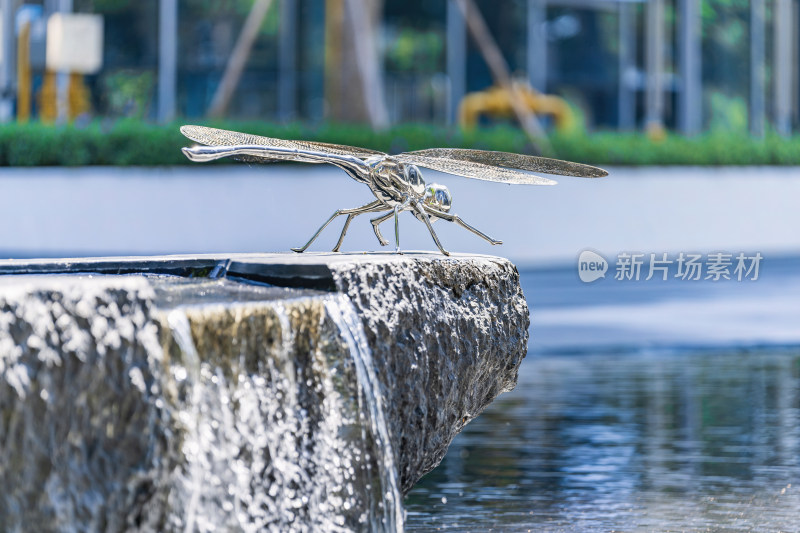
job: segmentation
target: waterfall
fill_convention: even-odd
[[[372,357],[361,322],[352,303],[346,295],[335,295],[326,299],[325,306],[328,314],[337,325],[349,348],[355,363],[359,385],[359,392],[366,402],[372,431],[376,440],[382,487],[384,516],[383,521],[387,529],[402,532],[404,517],[395,458],[384,413],[382,396]]]
[[[184,355],[185,366],[172,368],[174,376],[180,383],[190,377],[190,382],[194,384],[190,391],[190,404],[199,405],[202,400],[203,389],[200,385],[200,359],[191,336],[191,328],[186,314],[180,310],[174,310],[168,314],[168,323],[175,340]],[[203,465],[196,459],[190,458],[189,479],[190,486],[194,487],[186,509],[186,522],[184,532],[189,533],[195,531],[195,523],[199,498],[201,493],[200,488],[203,478]],[[185,413],[182,421],[189,435],[198,436],[202,422],[202,413],[195,409],[190,413]],[[191,457],[196,452],[197,446],[188,439],[186,441],[192,444],[184,445],[183,453]]]
[[[204,306],[178,306],[167,313],[166,321],[174,343],[167,368],[180,400],[176,414],[182,430],[181,451],[185,460],[176,479],[175,503],[186,512],[173,514],[169,528],[188,532],[212,530],[213,526],[250,531],[402,531],[404,518],[395,457],[386,423],[379,385],[363,328],[349,299],[341,294],[307,298]]]

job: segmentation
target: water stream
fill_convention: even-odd
[[[274,530],[313,531],[403,531],[404,515],[392,442],[387,428],[380,390],[364,331],[351,303],[342,295],[308,295],[260,301],[223,301],[226,289],[241,291],[241,285],[221,280],[203,282],[207,301],[183,306],[180,298],[171,298],[175,308],[167,310],[167,323],[179,354],[171,350],[169,369],[180,400],[179,419],[183,432],[181,450],[186,459],[175,496],[186,512],[174,526],[185,531],[209,531],[219,526],[248,531]],[[198,295],[197,285],[190,292]]]
[[[383,524],[397,532],[403,531],[404,515],[394,452],[384,414],[383,402],[379,383],[369,347],[360,321],[350,300],[345,295],[336,295],[328,298],[325,303],[328,314],[337,325],[347,343],[354,360],[359,383],[359,400],[364,402],[369,415],[370,427],[376,441],[382,490]]]

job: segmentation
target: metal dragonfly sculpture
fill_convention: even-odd
[[[305,251],[334,219],[341,215],[348,215],[333,251],[339,251],[350,224],[356,216],[368,213],[385,213],[371,220],[376,237],[383,247],[389,244],[378,229],[381,224],[394,216],[396,249],[399,253],[399,213],[408,211],[425,224],[440,252],[448,256],[431,224],[439,219],[455,223],[494,245],[503,244],[467,223],[457,215],[450,213],[452,197],[447,187],[435,183],[425,184],[418,166],[463,177],[509,184],[554,185],[555,181],[521,171],[533,171],[551,174],[593,178],[606,176],[608,172],[596,167],[560,160],[512,153],[466,149],[436,148],[391,155],[369,149],[319,142],[270,138],[206,127],[187,125],[180,128],[183,135],[201,146],[183,147],[183,153],[192,161],[203,162],[230,157],[249,162],[264,163],[283,161],[332,164],[342,169],[353,179],[368,186],[377,200],[356,208],[336,210],[303,247],[291,249],[299,253]]]

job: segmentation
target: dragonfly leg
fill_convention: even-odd
[[[387,246],[389,242],[385,240],[380,231],[379,226],[382,223],[386,221],[394,215],[393,211],[390,212],[380,217],[371,220],[371,223],[373,226],[375,234],[379,241],[382,246]]]
[[[394,225],[395,235],[396,247],[395,252],[400,254],[399,230],[399,206],[395,205],[393,212],[394,214]]]
[[[446,213],[438,210],[424,204],[424,208],[427,213],[438,218],[455,223],[487,241],[493,245],[499,245],[503,243],[501,241],[493,239],[465,222],[457,215]]]
[[[399,213],[405,211],[408,206],[411,202],[411,198],[407,198],[403,203],[399,205],[395,205],[393,212],[394,212],[395,231],[396,249],[396,253],[400,253],[399,228]]]
[[[448,256],[451,254],[443,248],[435,232],[432,227],[430,219],[428,214],[423,207],[423,204],[419,201],[415,201],[412,205],[417,213],[419,214],[422,220],[426,225],[435,243],[439,249],[442,254]]]
[[[292,248],[293,251],[300,253],[304,252],[330,223],[337,217],[345,214],[349,215],[354,214],[359,214],[371,211],[377,207],[378,207],[384,204],[377,200],[363,206],[357,208],[337,210],[331,216],[317,231],[305,245],[299,248]]]
[[[345,236],[350,224],[355,217],[361,214],[369,212],[377,212],[385,210],[385,206],[379,203],[379,205],[368,210],[364,210],[356,213],[350,213],[346,220],[338,241],[332,250],[334,252],[338,252],[343,242]]]

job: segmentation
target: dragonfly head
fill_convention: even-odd
[[[452,203],[452,197],[447,187],[436,183],[430,183],[426,188],[423,203],[429,206],[440,211],[447,212],[451,209]]]

